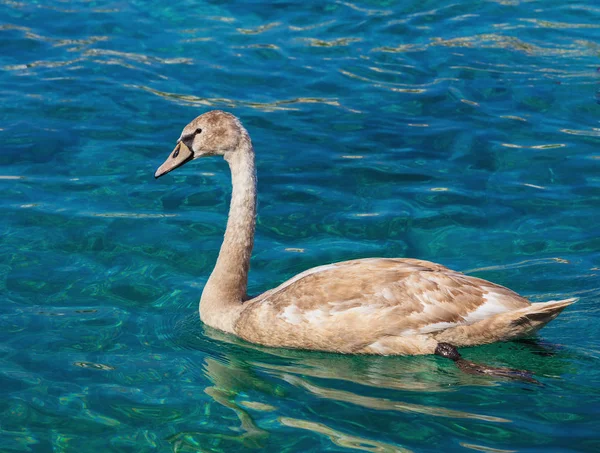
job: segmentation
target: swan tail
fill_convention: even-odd
[[[525,336],[538,330],[557,317],[565,308],[578,300],[577,298],[571,298],[557,301],[551,301],[543,303],[534,303],[530,306],[514,312],[517,316],[512,319],[510,327],[522,329]]]
[[[436,341],[449,343],[456,346],[466,346],[510,340],[530,336],[558,316],[564,309],[578,300],[576,297],[563,300],[535,303],[520,309],[498,314],[470,325],[465,325],[445,330],[434,336]]]

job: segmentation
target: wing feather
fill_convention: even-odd
[[[375,258],[349,261],[323,266],[306,271],[279,286],[248,302],[238,322],[240,334],[251,341],[299,347],[302,342],[321,343],[328,349],[337,342],[346,344],[359,337],[363,343],[387,336],[406,336],[430,333],[461,325],[473,323],[490,316],[530,305],[528,301],[507,288],[451,270],[441,265],[419,260]],[[251,329],[256,323],[260,323],[260,329]]]

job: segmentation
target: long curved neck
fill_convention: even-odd
[[[241,307],[242,303],[246,298],[248,275],[254,238],[256,209],[256,176],[252,144],[249,139],[244,140],[236,151],[225,155],[225,159],[228,163],[231,171],[232,185],[232,196],[226,230],[224,238],[215,267],[207,282],[203,292],[200,304],[200,317],[206,324],[224,331],[233,332],[233,326]]]

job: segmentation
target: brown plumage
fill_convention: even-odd
[[[155,173],[158,178],[191,160],[205,156],[222,155],[229,164],[232,176],[233,192],[225,236],[215,268],[204,289],[200,305],[200,317],[206,324],[226,332],[235,334],[248,341],[268,346],[308,349],[349,353],[392,355],[433,354],[439,342],[451,343],[456,346],[466,346],[508,340],[528,335],[542,327],[576,299],[533,304],[509,289],[484,280],[462,274],[435,263],[413,259],[370,258],[331,264],[310,269],[253,299],[247,300],[246,293],[250,259],[253,243],[256,209],[256,180],[253,148],[247,131],[232,114],[214,110],[198,117],[185,127],[174,151]]]

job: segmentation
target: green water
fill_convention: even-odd
[[[0,2],[0,298],[0,452],[206,452],[210,451],[329,452],[367,451],[378,452],[595,452],[600,450],[600,371],[599,329],[600,272],[599,73],[600,9],[593,1],[349,2],[293,2],[99,1]],[[249,292],[256,295],[311,267],[342,260],[374,256],[422,258],[505,285],[536,302],[577,296],[581,299],[529,342],[502,343],[461,350],[466,358],[487,364],[531,370],[540,384],[464,374],[451,362],[437,357],[361,357],[259,348],[206,328],[197,318],[199,296],[214,264],[223,235],[230,194],[228,168],[221,159],[196,161],[157,181],[152,177],[191,118],[216,107],[240,116],[255,142],[259,185],[259,210]]]

